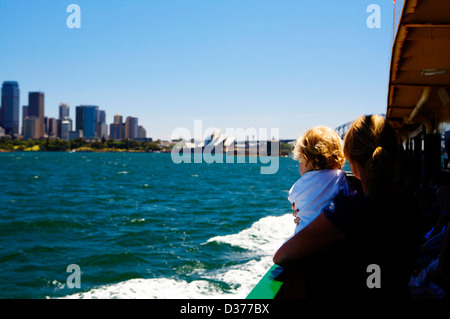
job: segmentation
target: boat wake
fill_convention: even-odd
[[[274,253],[293,232],[294,227],[292,214],[287,214],[282,216],[268,216],[257,221],[251,227],[234,234],[213,237],[207,240],[204,244],[212,243],[227,244],[245,249],[254,253],[257,257],[245,263],[226,267],[222,269],[206,271],[199,280],[188,281],[174,278],[133,279],[114,284],[96,287],[88,291],[69,295],[61,298],[74,299],[108,299],[112,298],[123,299],[217,299],[221,298],[234,299],[244,299],[272,265],[272,257]],[[224,285],[230,289],[223,289]]]

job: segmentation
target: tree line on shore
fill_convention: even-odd
[[[145,151],[149,152],[170,150],[161,145],[159,140],[152,142],[143,142],[126,139],[118,141],[114,140],[108,140],[104,139],[95,141],[88,141],[82,138],[78,138],[70,141],[58,139],[52,139],[48,138],[46,139],[36,140],[0,139],[0,150],[5,151],[73,151],[71,150],[87,151]]]

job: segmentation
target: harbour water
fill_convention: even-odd
[[[295,227],[287,198],[288,190],[299,177],[297,162],[289,158],[280,158],[279,168],[276,174],[260,174],[261,163],[173,163],[169,154],[136,153],[0,152],[0,187],[1,191],[0,228],[0,298],[244,298],[272,264],[273,253],[292,233]],[[66,268],[72,264],[79,265],[81,272],[79,288],[67,286],[67,279],[71,274]]]

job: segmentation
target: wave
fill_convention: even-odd
[[[265,252],[273,254],[288,237],[293,234],[294,226],[292,214],[287,214],[282,216],[271,216],[265,217],[254,223],[250,228],[242,230],[242,231],[236,234],[221,236],[217,236],[209,239],[207,242],[227,243],[233,246],[237,246],[242,248],[257,252]]]
[[[210,243],[224,243],[251,251],[256,257],[245,263],[207,271],[201,274],[201,279],[189,281],[175,278],[132,279],[114,284],[97,287],[85,292],[78,293],[62,297],[66,299],[108,299],[112,298],[123,299],[217,299],[221,298],[234,299],[244,299],[272,265],[272,257],[274,253],[293,233],[294,229],[293,218],[291,214],[280,216],[268,216],[257,221],[251,227],[234,234],[213,237],[207,240],[203,245]],[[198,277],[198,273],[194,270],[192,276]]]

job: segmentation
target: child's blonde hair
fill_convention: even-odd
[[[311,162],[313,170],[332,169],[341,169],[345,161],[342,144],[342,141],[338,135],[333,129],[320,125],[309,129],[301,136],[296,140],[296,144],[293,151],[293,159],[300,161],[304,159]]]

